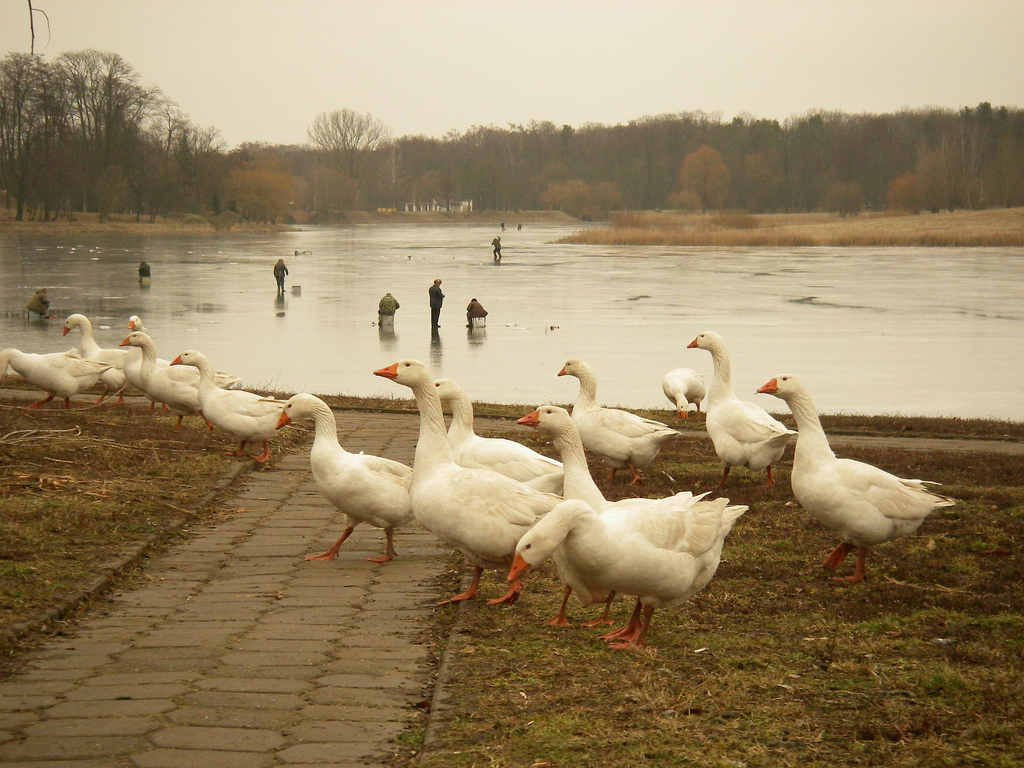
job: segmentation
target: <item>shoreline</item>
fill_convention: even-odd
[[[12,222],[9,211],[0,210],[0,234],[49,235],[96,234],[123,234],[135,236],[279,234],[319,228],[340,228],[381,224],[437,225],[497,225],[503,221],[510,230],[520,224],[577,224],[580,228],[559,239],[558,243],[583,245],[705,247],[1024,247],[1024,207],[1019,208],[910,214],[866,212],[842,218],[830,213],[781,213],[752,215],[733,211],[701,213],[674,211],[615,212],[610,221],[585,222],[559,211],[407,212],[350,211],[338,222],[327,224],[253,224],[229,213],[208,218],[192,215],[172,216],[151,221],[131,215],[116,215],[101,223],[97,214],[75,214],[74,220]]]
[[[0,234],[60,235],[73,234],[123,234],[147,236],[194,234],[268,234],[296,232],[311,228],[341,228],[359,225],[385,224],[476,225],[484,224],[497,226],[503,220],[509,230],[520,224],[555,223],[567,224],[578,223],[577,219],[558,211],[495,211],[460,213],[450,212],[380,212],[350,211],[345,213],[343,219],[329,224],[301,223],[259,224],[243,221],[233,216],[202,217],[194,215],[159,217],[152,222],[147,217],[139,219],[134,215],[115,215],[100,223],[98,214],[88,213],[75,214],[71,222],[64,218],[52,221],[13,221],[10,211],[0,210]]]

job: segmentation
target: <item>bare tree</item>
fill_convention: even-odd
[[[390,138],[390,127],[369,113],[361,114],[348,109],[319,114],[307,130],[308,139],[334,163],[337,169],[344,172],[356,185],[357,190],[361,189],[367,177],[368,166],[374,151],[384,146]]]

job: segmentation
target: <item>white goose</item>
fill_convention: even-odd
[[[386,543],[384,556],[365,559],[379,564],[394,558],[393,530],[411,520],[412,510],[409,493],[412,470],[402,463],[378,456],[348,452],[339,444],[336,420],[332,411],[323,401],[312,395],[301,393],[290,398],[284,405],[277,423],[278,429],[291,421],[311,419],[315,426],[315,437],[310,452],[310,463],[314,479],[322,494],[337,508],[346,515],[347,525],[339,539],[326,552],[306,556],[306,560],[330,560],[336,557],[341,546],[359,524],[364,522],[384,530]]]
[[[767,478],[764,488],[775,484],[771,466],[782,457],[791,435],[797,434],[771,416],[765,409],[753,403],[739,400],[734,393],[731,381],[731,367],[728,353],[722,337],[713,331],[699,334],[687,348],[699,348],[710,352],[713,362],[713,375],[708,394],[706,429],[724,466],[719,486],[725,486],[731,467],[742,466],[754,470],[767,469]]]
[[[80,341],[81,357],[110,366],[100,377],[100,382],[104,387],[104,391],[96,402],[101,402],[112,393],[119,395],[116,404],[123,404],[123,390],[128,383],[123,372],[127,351],[119,348],[101,348],[95,340],[91,321],[84,315],[77,313],[67,316],[63,327],[62,336],[66,336],[74,327],[80,330]]]
[[[835,570],[854,547],[858,548],[858,556],[853,575],[839,580],[855,583],[865,579],[865,564],[868,548],[912,533],[934,509],[955,505],[955,500],[930,491],[926,486],[938,484],[919,480],[903,479],[863,462],[836,457],[821,426],[816,407],[802,382],[793,375],[779,375],[759,388],[758,392],[777,396],[785,401],[794,415],[798,429],[791,479],[793,492],[800,505],[814,518],[840,536],[841,542],[824,560],[823,566]]]
[[[142,358],[140,369],[140,389],[152,400],[163,403],[178,417],[174,428],[180,428],[184,415],[201,414],[197,381],[196,385],[183,383],[175,378],[171,371],[178,369],[159,367],[156,362],[155,346],[148,334],[140,331],[133,331],[121,342],[120,346],[131,346],[141,348]],[[197,378],[200,373],[196,370]]]
[[[171,366],[188,365],[197,369],[201,377],[197,388],[201,412],[207,422],[240,439],[240,446],[234,455],[245,456],[245,444],[250,441],[262,441],[263,452],[252,458],[261,464],[270,457],[269,440],[276,435],[277,425],[285,401],[262,396],[245,390],[220,388],[214,382],[214,369],[207,356],[195,350],[187,350],[173,360]]]
[[[403,360],[373,373],[411,388],[415,396],[420,415],[420,429],[415,454],[410,494],[414,515],[423,526],[462,552],[474,567],[471,583],[465,591],[441,603],[457,602],[475,597],[484,567],[504,571],[510,566],[518,539],[560,500],[557,496],[540,492],[491,470],[460,467],[456,464],[447,437],[440,399],[427,367],[416,360]],[[515,602],[523,586],[518,580],[513,580],[507,592],[500,598],[489,600],[490,604]]]
[[[592,369],[581,359],[571,359],[565,363],[558,376],[571,375],[579,380],[580,389],[572,410],[572,416],[585,448],[600,457],[611,469],[607,479],[611,482],[617,469],[629,469],[632,474],[630,485],[642,482],[640,470],[652,463],[666,441],[681,433],[663,423],[642,417],[624,410],[599,406],[596,399],[597,383]]]
[[[701,404],[706,394],[706,388],[703,374],[698,373],[690,368],[677,368],[670,371],[662,378],[662,389],[667,399],[675,406],[677,414],[683,419],[687,418],[690,404],[695,405],[697,414],[701,414]]]
[[[168,375],[176,381],[198,387],[199,379],[199,371],[192,367],[181,367],[170,369],[170,361],[157,357],[155,363],[158,368],[168,369]],[[139,390],[143,390],[141,383],[141,364],[142,358],[141,349],[129,348],[125,364],[124,372],[129,384]],[[234,388],[240,386],[241,380],[222,371],[214,370],[214,382],[218,387],[227,388]],[[129,320],[128,327],[130,331],[138,331],[148,333],[137,315],[132,315]]]
[[[27,382],[47,392],[46,397],[28,406],[27,409],[36,409],[58,396],[64,399],[65,409],[70,409],[70,397],[90,389],[96,385],[102,373],[109,369],[109,365],[83,359],[74,351],[40,354],[23,352],[15,348],[0,350],[0,381],[7,376],[8,367],[21,375]]]
[[[487,468],[524,483],[540,491],[562,495],[562,466],[560,462],[545,456],[520,443],[505,438],[484,438],[475,433],[473,424],[474,416],[472,402],[463,389],[451,379],[441,378],[433,382],[443,405],[452,411],[452,420],[447,434],[455,462],[461,466],[469,468]]]
[[[686,516],[707,493],[695,496],[687,490],[669,497],[657,499],[643,498],[628,498],[613,502],[606,499],[592,478],[587,462],[584,448],[573,420],[565,409],[552,405],[543,405],[530,414],[520,419],[518,423],[536,428],[553,439],[553,443],[562,458],[565,472],[564,498],[581,500],[599,514],[614,513],[649,515]],[[564,612],[569,595],[575,589],[583,605],[589,605],[597,595],[588,586],[579,591],[577,581],[584,580],[572,563],[564,562],[559,549],[554,554],[557,569],[567,585],[558,613],[545,623],[556,625],[567,624]],[[707,569],[701,576],[710,579],[718,565],[716,561],[706,563]],[[603,623],[607,612],[607,604],[605,612],[587,625]],[[610,604],[610,596],[605,596],[606,601]]]
[[[510,581],[559,551],[563,567],[569,566],[582,601],[597,601],[610,591],[637,596],[636,604],[629,622],[621,629],[603,636],[615,649],[644,647],[654,610],[679,604],[690,598],[706,585],[717,570],[725,537],[747,506],[729,506],[726,498],[710,501],[699,501],[678,512],[656,509],[614,509],[598,513],[582,500],[568,499],[559,504],[520,539],[508,577]]]

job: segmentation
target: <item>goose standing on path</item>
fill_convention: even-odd
[[[195,350],[187,350],[172,361],[171,366],[186,365],[192,366],[198,370],[200,377],[197,389],[201,413],[208,423],[240,439],[240,445],[237,452],[229,455],[244,456],[246,443],[250,441],[261,441],[263,452],[252,458],[259,463],[264,463],[270,457],[269,440],[276,435],[278,421],[285,401],[259,395],[245,390],[220,388],[214,382],[214,369],[207,356]]]
[[[66,336],[74,328],[79,328],[81,356],[85,359],[111,366],[102,373],[99,380],[105,389],[96,402],[101,402],[112,393],[118,394],[117,405],[123,404],[123,391],[128,382],[123,372],[128,350],[117,348],[101,348],[95,340],[91,321],[84,315],[76,313],[67,317],[63,327],[62,336]]]
[[[590,592],[598,597],[609,591],[636,596],[636,603],[630,620],[622,629],[602,636],[615,649],[644,647],[654,609],[674,606],[688,600],[708,583],[718,566],[725,538],[747,506],[729,506],[726,498],[698,501],[684,510],[674,511],[655,509],[609,510],[599,514],[585,502],[575,499],[564,500],[520,539],[508,579],[518,579],[524,571],[561,551],[561,563],[570,565]]]
[[[859,551],[853,575],[838,580],[854,583],[864,580],[867,548],[913,533],[933,510],[954,505],[956,500],[935,493],[926,487],[937,483],[900,478],[874,466],[855,460],[837,458],[831,449],[814,403],[802,382],[793,375],[778,375],[756,391],[778,397],[786,402],[794,416],[798,429],[791,479],[793,492],[800,505],[814,518],[840,536],[841,542],[824,560],[823,567],[835,570],[855,546]]]
[[[642,498],[628,498],[613,502],[606,499],[592,478],[585,455],[584,448],[573,420],[565,409],[552,405],[544,405],[517,421],[521,424],[534,427],[551,438],[562,459],[565,473],[564,498],[581,500],[600,515],[616,514],[676,517],[685,518],[707,494],[695,496],[689,491],[680,492],[672,496],[658,499]],[[587,605],[602,599],[611,602],[607,591],[596,587],[590,575],[591,566],[585,563],[581,566],[565,558],[560,547],[554,553],[556,567],[567,586],[557,614],[546,622],[553,625],[567,625],[564,612],[569,595],[575,591],[580,602]],[[718,566],[719,549],[717,554],[713,551],[701,560],[701,569],[695,576],[698,591],[710,580]],[[688,546],[686,539],[671,542],[682,551]],[[607,613],[607,608],[601,617],[586,625],[603,623]]]
[[[491,470],[460,467],[455,461],[447,436],[441,402],[429,371],[423,363],[413,360],[402,360],[373,373],[408,387],[413,391],[420,415],[420,426],[410,487],[410,496],[414,515],[421,525],[463,553],[474,569],[470,586],[463,592],[441,603],[445,604],[474,598],[484,568],[508,572],[520,537],[560,500],[558,496],[541,492]],[[522,589],[522,583],[516,578],[502,597],[490,600],[490,604],[515,602]]]
[[[409,492],[412,470],[402,463],[385,458],[363,453],[354,454],[344,449],[338,440],[336,419],[332,410],[320,399],[310,394],[300,393],[291,397],[280,410],[277,429],[292,421],[313,420],[316,434],[310,452],[310,465],[314,479],[321,493],[338,509],[346,515],[347,524],[340,538],[324,553],[305,556],[308,561],[331,560],[336,557],[341,546],[359,524],[364,522],[384,530],[386,542],[384,555],[365,560],[382,564],[394,558],[393,531],[411,519],[412,511]]]
[[[691,368],[677,368],[668,372],[664,377],[662,383],[662,389],[667,399],[675,406],[677,415],[684,419],[688,418],[689,406],[695,404],[697,415],[701,413],[701,404],[706,394],[706,388],[703,374],[699,374]]]
[[[729,356],[723,338],[715,332],[700,333],[687,348],[699,348],[710,352],[713,362],[712,380],[708,394],[706,429],[724,466],[719,486],[724,489],[732,466],[743,466],[755,471],[767,469],[766,488],[774,484],[772,467],[782,456],[791,436],[796,433],[774,418],[763,408],[753,403],[739,400],[734,393],[731,381],[731,368]]]
[[[606,481],[611,482],[617,469],[629,469],[632,475],[630,485],[642,483],[642,475],[639,470],[652,463],[666,441],[681,433],[661,422],[644,418],[624,410],[599,406],[596,399],[597,383],[593,370],[581,359],[569,359],[557,375],[577,377],[579,384],[579,392],[572,410],[572,417],[585,448],[601,458],[611,469]]]
[[[472,402],[463,389],[451,379],[441,378],[433,382],[443,405],[452,411],[452,420],[447,434],[456,463],[466,468],[487,468],[544,492],[561,495],[563,470],[560,462],[543,455],[518,442],[502,438],[484,438],[475,433],[473,423],[474,418]]]
[[[65,409],[70,409],[70,397],[93,388],[101,375],[111,366],[82,358],[75,351],[40,354],[23,352],[15,348],[0,350],[0,381],[7,376],[8,367],[20,374],[25,381],[45,391],[46,397],[26,407],[26,409],[35,409],[57,397],[63,398]]]

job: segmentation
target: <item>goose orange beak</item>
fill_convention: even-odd
[[[557,376],[561,376],[566,375],[566,373],[564,367],[564,365],[557,374]]]
[[[179,355],[169,364],[174,365],[178,365],[182,364],[181,356]]]
[[[698,348],[697,338],[694,339],[694,340],[687,345],[687,348]]]
[[[374,371],[374,375],[375,375],[394,380],[397,378],[397,362],[391,365]]]
[[[756,393],[772,394],[776,394],[778,390],[777,378],[773,378],[756,390]]]
[[[127,327],[131,330],[135,329],[135,322],[130,320]]]
[[[529,426],[537,426],[539,422],[539,411],[535,410],[535,411],[517,420],[517,424]]]
[[[130,345],[130,341],[128,337],[127,337],[117,346],[126,346]]]
[[[530,564],[525,561],[519,553],[516,553],[515,557],[507,577],[507,582],[512,582],[516,580],[531,567]]]
[[[282,410],[282,412],[276,424],[275,429],[280,429],[291,422],[291,420],[286,411]]]
[[[62,331],[62,337],[65,336],[69,333],[70,330],[71,329],[65,326]]]

